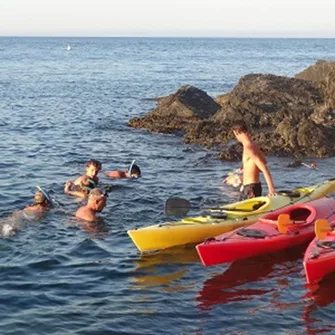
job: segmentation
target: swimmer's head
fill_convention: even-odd
[[[88,202],[93,206],[95,211],[100,212],[101,212],[104,207],[106,206],[106,202],[108,197],[108,194],[104,191],[99,188],[95,188],[91,190],[88,196]]]
[[[130,165],[127,170],[128,174],[128,177],[131,178],[139,178],[141,175],[141,171],[138,165],[135,164],[135,160],[134,159]]]
[[[35,192],[34,199],[35,204],[43,205],[45,206],[49,206],[49,207],[53,205],[52,199],[51,198],[48,193],[41,188],[42,187],[37,186],[38,190]]]
[[[312,167],[310,168],[317,168],[317,164],[313,162],[312,162],[310,166]]]
[[[97,160],[91,159],[86,164],[86,175],[91,178],[95,178],[98,174],[102,167],[102,166],[101,162]]]

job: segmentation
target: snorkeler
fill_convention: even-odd
[[[85,170],[85,174],[76,179],[74,182],[68,181],[65,183],[64,192],[67,194],[79,197],[86,197],[93,188],[97,187],[97,185],[99,180],[97,176],[102,167],[102,163],[96,160],[92,159],[86,163]]]
[[[300,160],[294,160],[294,161],[288,164],[287,167],[295,168],[303,166],[309,168],[314,169],[318,169],[316,163],[312,162],[310,165],[305,163]]]
[[[97,218],[96,214],[102,211],[106,204],[107,199],[108,195],[107,193],[98,188],[93,188],[90,192],[88,196],[88,201],[86,205],[79,208],[75,214],[76,218],[84,220],[90,222],[94,222],[98,219]]]
[[[137,160],[133,160],[129,167],[124,171],[120,170],[118,170],[106,172],[106,176],[110,178],[116,179],[127,178],[139,178],[141,175],[141,171],[138,165],[135,164],[135,161]]]
[[[232,186],[236,188],[241,186],[243,183],[243,168],[239,168],[227,174],[229,175],[223,180],[222,179],[222,183]]]
[[[49,194],[45,191],[39,186],[37,186],[37,190],[38,189],[35,193],[34,198],[34,203],[25,207],[23,211],[25,213],[40,213],[44,212],[52,207],[53,207],[53,202]]]
[[[23,229],[25,220],[32,221],[41,219],[48,210],[53,207],[53,202],[51,198],[48,193],[41,188],[42,187],[37,186],[38,190],[35,192],[33,204],[27,206],[22,210],[16,211],[7,217],[0,220],[0,235],[7,236],[13,235],[17,231]]]

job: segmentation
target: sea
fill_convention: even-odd
[[[330,276],[318,285],[306,285],[302,259],[306,245],[278,253],[210,267],[203,267],[193,246],[179,247],[164,251],[141,255],[127,234],[127,230],[179,219],[165,216],[164,205],[168,198],[177,197],[188,199],[194,207],[218,205],[239,200],[237,191],[221,183],[226,174],[239,166],[239,162],[218,161],[216,150],[184,144],[179,136],[146,132],[126,126],[129,119],[143,116],[155,107],[154,98],[172,94],[182,85],[193,85],[213,97],[231,91],[243,75],[254,73],[293,76],[321,59],[334,61],[335,39],[139,38],[93,38],[1,37],[0,45],[0,221],[9,228],[0,235],[0,335],[39,334],[237,334],[335,334],[335,275]],[[88,159],[97,159],[103,163],[99,181],[110,190],[106,208],[102,211],[99,224],[88,226],[74,218],[73,214],[83,202],[63,193],[64,183],[83,174]],[[320,159],[304,158],[305,163],[317,162],[318,171],[302,167],[295,169],[287,167],[292,157],[268,157],[268,164],[277,190],[317,184],[334,177],[335,158]],[[15,213],[31,203],[38,185],[49,192],[58,209],[39,219],[15,219]],[[116,169],[125,170],[134,159],[143,172],[140,179],[111,180],[104,173]],[[199,211],[193,210],[187,215],[199,215]]]

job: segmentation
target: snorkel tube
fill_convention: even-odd
[[[134,178],[132,176],[132,172],[134,165],[136,161],[135,158],[131,163],[129,167],[128,166],[128,171],[131,178]],[[136,176],[135,178],[137,178]]]
[[[48,202],[49,202],[50,206],[53,206],[54,205],[52,200],[49,194],[39,186],[37,186],[37,188],[43,195]]]

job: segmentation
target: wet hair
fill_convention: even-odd
[[[136,160],[133,160],[127,169],[127,170],[131,178],[133,174],[134,176],[135,174],[135,178],[137,178],[141,176],[141,171],[138,165],[135,164]]]
[[[102,166],[101,162],[97,160],[91,159],[86,163],[86,168],[90,167],[92,164],[95,168],[96,167],[97,170],[101,170]]]
[[[46,200],[47,202],[47,200],[41,191],[36,191],[35,196],[35,203],[38,204],[43,204]]]
[[[104,197],[108,197],[108,194],[106,192],[99,188],[96,188],[92,189],[89,193],[89,195],[88,195],[90,199],[99,199]]]
[[[236,131],[240,133],[247,133],[249,132],[249,128],[244,120],[238,120],[234,122],[233,123],[231,127],[233,131]]]
[[[134,164],[132,167],[131,171],[129,171],[130,175],[130,176],[135,175],[138,177],[142,176],[141,175],[141,171],[138,165]]]
[[[50,206],[53,206],[53,202],[50,196],[47,191],[46,191],[39,186],[37,186],[37,190],[38,189],[35,194],[36,195],[34,196],[39,195],[39,200],[35,201],[36,204],[46,204]]]

